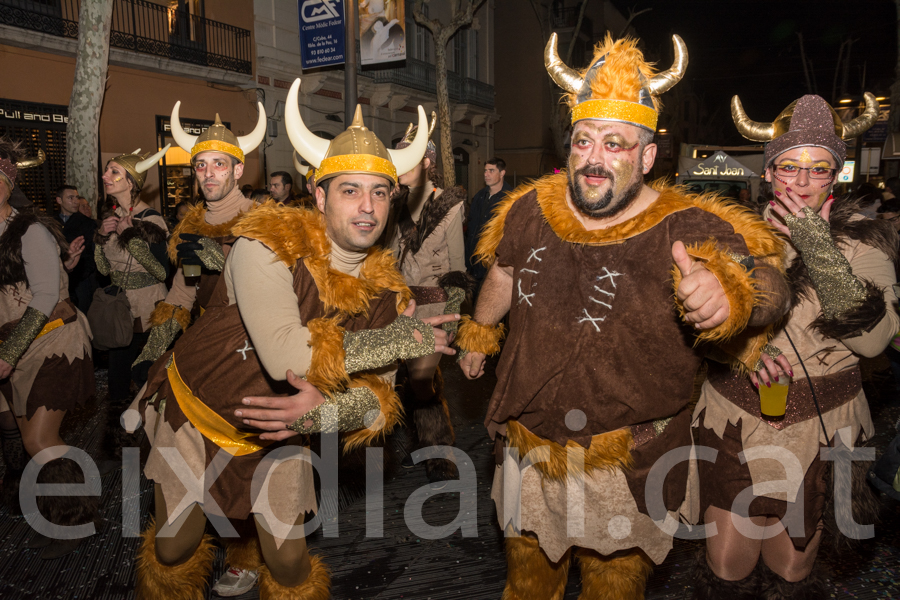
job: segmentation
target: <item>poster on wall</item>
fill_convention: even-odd
[[[301,68],[305,69],[342,64],[345,62],[344,53],[345,49],[344,6],[345,0],[298,0],[299,26],[301,57]]]
[[[405,60],[406,56],[405,10],[403,0],[348,0],[358,2],[360,33],[360,48],[361,64],[366,65]]]

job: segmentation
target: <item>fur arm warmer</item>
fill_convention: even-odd
[[[101,275],[108,276],[111,270],[111,265],[103,250],[103,245],[97,243],[94,247],[94,254],[95,262],[98,271]]]
[[[163,301],[158,303],[156,307],[150,316],[151,329],[148,340],[139,356],[131,366],[135,366],[142,362],[155,362],[168,348],[179,332],[185,331],[190,324],[191,317],[189,311],[181,307],[172,305]]]
[[[15,367],[30,345],[37,337],[50,318],[42,312],[29,306],[22,317],[7,338],[0,343],[0,359]]]
[[[410,359],[434,353],[435,343],[433,328],[414,318],[401,315],[385,328],[348,332],[329,319],[314,319],[306,323],[311,335],[312,358],[307,373],[307,380],[326,394],[338,389],[350,380],[349,374],[387,366],[399,359]],[[422,342],[417,342],[414,336],[416,330],[422,335]]]
[[[456,345],[460,350],[457,361],[461,360],[468,352],[477,352],[487,355],[496,355],[500,350],[500,341],[504,338],[505,328],[502,323],[495,326],[478,323],[466,314],[461,320]]]
[[[354,378],[345,392],[334,394],[327,400],[295,421],[289,428],[302,434],[317,433],[327,433],[353,431],[352,435],[344,440],[345,451],[353,447],[369,444],[376,439],[391,431],[401,418],[402,412],[401,404],[391,382],[374,374],[365,374]]]
[[[127,250],[142,267],[155,278],[159,281],[165,281],[167,275],[166,269],[154,255],[148,243],[142,239],[135,237],[128,241],[127,246]]]
[[[726,320],[714,328],[702,331],[697,334],[698,341],[723,342],[728,340],[742,332],[749,322],[754,306],[765,300],[763,294],[757,290],[756,283],[750,271],[731,253],[720,249],[715,240],[711,239],[703,243],[686,246],[688,255],[703,262],[704,266],[717,278],[729,302],[730,311]],[[681,271],[673,265],[673,288],[676,292],[675,299],[676,306],[682,319],[687,312],[677,295],[677,291],[682,279]]]

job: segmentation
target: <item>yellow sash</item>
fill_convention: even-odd
[[[204,436],[234,456],[243,456],[260,450],[271,442],[253,443],[245,440],[258,434],[239,431],[194,395],[182,379],[177,369],[173,355],[167,370],[168,380],[181,410],[194,427]]]

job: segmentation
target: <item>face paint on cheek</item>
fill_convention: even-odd
[[[635,168],[632,163],[620,160],[613,160],[610,165],[611,170],[615,173],[615,192],[618,196],[628,187],[631,182]]]

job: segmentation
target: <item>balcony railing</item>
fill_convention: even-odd
[[[109,46],[165,58],[247,74],[251,73],[251,56],[250,31],[143,0],[114,0]],[[0,0],[0,24],[12,26],[62,37],[77,38],[80,0]]]
[[[407,58],[405,68],[360,70],[360,74],[371,78],[377,83],[393,83],[417,90],[434,93],[436,89],[436,74],[434,65],[412,58]],[[463,77],[453,72],[448,72],[448,92],[451,100],[460,103],[470,103],[490,109],[494,108],[494,89],[492,85],[472,79]]]

